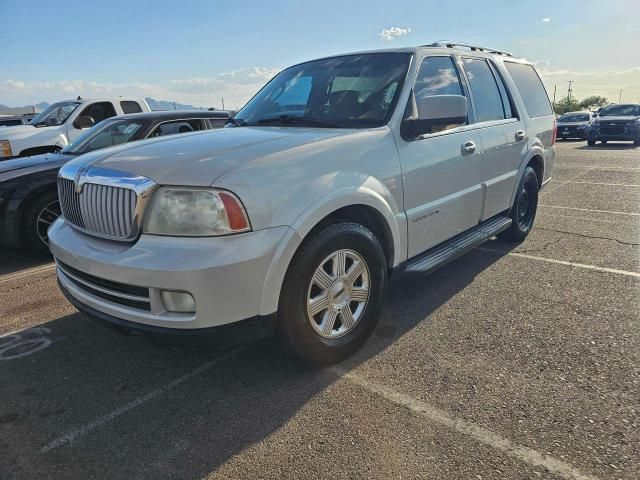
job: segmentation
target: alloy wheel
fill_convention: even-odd
[[[58,200],[54,200],[45,206],[38,214],[36,220],[36,232],[40,240],[44,245],[48,246],[48,229],[53,222],[61,215],[61,208]]]

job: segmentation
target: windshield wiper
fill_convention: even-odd
[[[248,126],[248,125],[245,120],[239,119],[238,119],[231,117],[227,119],[226,124],[232,124],[236,126]]]
[[[347,128],[343,124],[338,122],[305,116],[299,116],[281,115],[279,116],[260,119],[255,122],[258,124],[270,124],[277,123],[285,125],[302,125],[323,127],[336,128]]]

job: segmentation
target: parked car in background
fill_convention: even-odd
[[[129,98],[124,97],[83,99],[78,96],[78,99],[58,102],[51,105],[37,115],[26,125],[22,125],[0,129],[0,160],[16,157],[22,157],[60,151],[75,140],[86,130],[105,119],[119,115],[146,112],[151,110],[144,99]]]
[[[0,115],[0,127],[11,126],[15,126],[28,124],[34,115],[28,114],[30,115]]]
[[[47,229],[60,214],[56,180],[59,168],[66,162],[79,155],[124,143],[176,134],[206,130],[223,127],[229,118],[227,111],[164,111],[158,112],[134,114],[107,119],[86,132],[59,153],[50,153],[0,162],[0,246],[5,247],[27,246],[43,250],[48,249]]]
[[[602,109],[591,124],[588,134],[587,141],[589,146],[594,146],[598,140],[605,145],[609,141],[632,141],[635,147],[640,146],[640,104],[612,104]]]
[[[428,273],[498,233],[511,241],[522,241],[531,230],[536,214],[538,191],[550,180],[555,156],[555,118],[545,89],[533,66],[504,52],[453,43],[439,43],[427,46],[350,54],[303,63],[281,71],[244,106],[226,128],[208,134],[180,136],[86,154],[64,165],[58,178],[63,214],[49,229],[50,246],[56,262],[59,285],[71,303],[91,316],[134,331],[200,335],[222,326],[250,319],[259,323],[275,317],[279,331],[293,351],[312,363],[335,363],[354,353],[370,336],[382,312],[388,275]]]
[[[561,139],[586,139],[588,134],[589,126],[593,118],[593,114],[590,112],[579,111],[581,112],[569,112],[562,115],[557,121],[557,136]]]

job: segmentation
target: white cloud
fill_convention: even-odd
[[[75,97],[79,95],[84,97],[103,96],[117,96],[122,95],[144,97],[148,96],[157,99],[191,104],[195,106],[210,106],[221,107],[221,100],[223,96],[227,108],[239,108],[249,99],[270,79],[280,70],[272,67],[256,66],[218,74],[211,77],[198,76],[181,79],[176,79],[164,84],[136,82],[106,83],[74,79],[55,82],[28,81],[9,79],[0,82],[0,103],[12,106],[19,106],[37,103],[43,101],[51,102]]]
[[[542,24],[543,23],[548,23],[552,21],[551,17],[545,17],[541,19]]]
[[[384,40],[389,40],[387,41],[393,40],[397,37],[405,35],[411,33],[411,28],[393,27],[388,27],[390,28],[385,28],[377,35]]]

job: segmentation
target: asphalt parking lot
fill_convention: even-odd
[[[338,367],[314,371],[289,359],[273,339],[227,349],[188,353],[155,346],[140,336],[126,337],[85,319],[59,294],[50,260],[23,252],[0,252],[0,478],[239,478],[619,479],[640,479],[640,150],[621,143],[587,148],[585,142],[560,142],[554,180],[541,195],[535,231],[517,247],[494,239],[428,277],[393,284],[381,324],[362,352]]]

